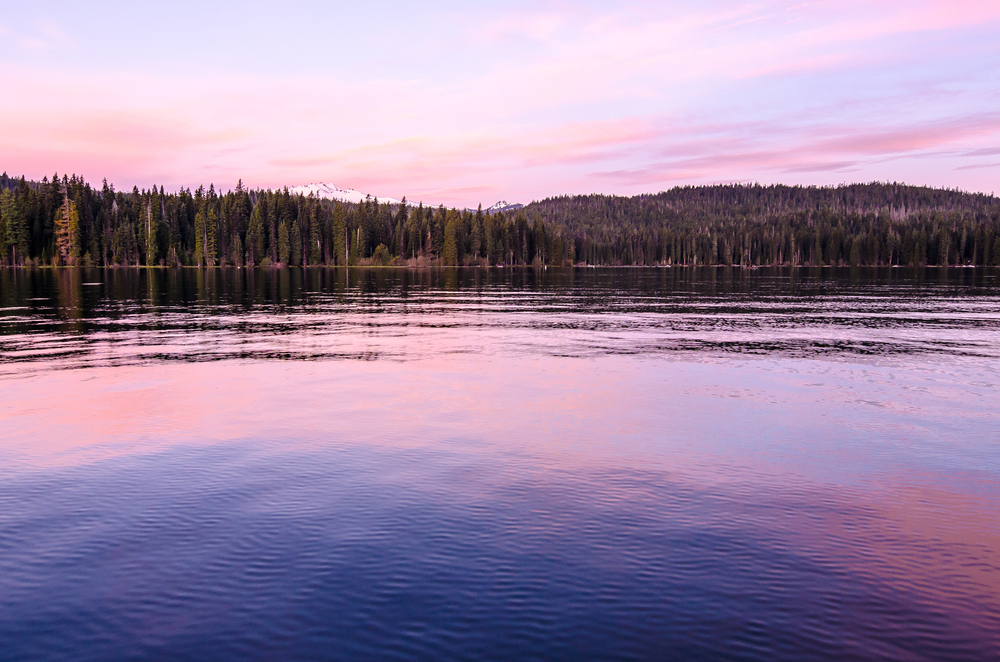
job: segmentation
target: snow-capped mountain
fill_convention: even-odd
[[[524,207],[524,205],[519,203],[510,203],[505,200],[500,200],[485,211],[490,214],[493,214],[501,212],[514,211],[518,210]]]
[[[301,194],[305,196],[312,194],[321,198],[356,204],[363,202],[367,199],[377,197],[351,189],[341,189],[334,185],[320,182],[300,186],[290,187],[289,192],[294,195]],[[379,203],[399,204],[401,200],[389,197],[378,197]],[[408,201],[410,205],[415,204]]]
[[[305,196],[312,194],[321,198],[356,204],[363,202],[367,199],[375,199],[375,196],[352,189],[342,189],[332,184],[319,182],[301,186],[289,187],[289,192],[294,195],[301,194]],[[510,203],[505,200],[501,200],[484,211],[491,214],[502,212],[515,211],[525,206],[518,203]],[[395,198],[377,196],[379,203],[400,204],[401,200]],[[416,207],[422,202],[418,201],[407,200],[407,206]],[[424,207],[436,208],[438,206],[424,203]],[[476,211],[474,208],[467,211]]]

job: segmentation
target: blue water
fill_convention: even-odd
[[[1000,653],[1000,286],[1000,272],[984,270],[434,270],[181,271],[0,270],[0,660],[355,659],[728,659],[995,659]]]

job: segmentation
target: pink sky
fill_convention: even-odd
[[[380,195],[472,206],[502,199],[524,201],[568,193],[637,194],[688,184],[741,181],[829,184],[879,179],[992,192],[1000,189],[1000,5],[995,2],[707,2],[629,3],[607,7],[597,3],[432,3],[418,7],[385,2],[360,7],[304,3],[186,4],[162,11],[118,3],[13,8],[0,18],[0,155],[0,169],[38,179],[53,172],[77,172],[98,185],[104,176],[119,188],[208,184],[230,188],[241,178],[252,187],[273,187],[323,181]]]

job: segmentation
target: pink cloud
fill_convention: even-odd
[[[246,74],[191,77],[99,71],[80,74],[15,66],[0,73],[3,168],[34,177],[73,170],[97,182],[104,176],[119,184],[190,186],[210,181],[231,187],[239,177],[252,185],[271,187],[323,180],[384,195],[418,197],[458,205],[475,204],[463,196],[530,198],[594,185],[620,185],[622,193],[673,182],[780,177],[782,173],[839,173],[850,168],[870,168],[889,159],[937,159],[942,184],[952,172],[987,170],[988,165],[954,161],[988,156],[983,145],[1000,143],[998,117],[979,106],[920,112],[931,103],[944,104],[956,94],[952,80],[934,79],[915,91],[860,97],[847,88],[814,104],[784,108],[785,99],[754,98],[754,80],[779,81],[863,68],[875,57],[920,58],[921,52],[888,53],[886,40],[898,34],[983,27],[1000,18],[1000,4],[968,0],[952,3],[850,2],[797,5],[769,2],[752,5],[709,4],[684,12],[647,4],[612,12],[552,5],[528,16],[508,13],[486,23],[486,45],[475,51],[484,34],[471,32],[463,45],[481,66],[451,78],[354,80],[338,75],[265,76]],[[533,40],[531,49],[509,48],[511,41]],[[728,90],[739,83],[741,97],[726,98]]]
[[[817,144],[818,151],[872,155],[880,155],[919,151],[954,143],[966,139],[1000,134],[1000,113],[965,116],[945,121],[925,122],[908,126],[853,129],[849,127],[841,127],[839,137],[821,140]]]
[[[1000,167],[1000,162],[993,162],[995,163],[977,164],[972,164],[958,167],[956,170],[961,171],[966,170],[987,169],[996,168]]]
[[[26,29],[13,29],[0,22],[0,43],[7,42],[28,51],[47,51],[60,46],[64,46],[72,42],[69,36],[61,27],[54,23],[46,21],[37,21]]]

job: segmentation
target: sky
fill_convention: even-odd
[[[0,170],[34,179],[73,172],[98,185],[105,178],[119,189],[208,185],[277,188],[321,181],[378,195],[462,206],[587,193],[634,195],[688,185],[741,182],[831,185],[879,180],[1000,193],[1000,4],[997,0],[782,2],[545,2],[272,2],[12,2],[0,14]]]

